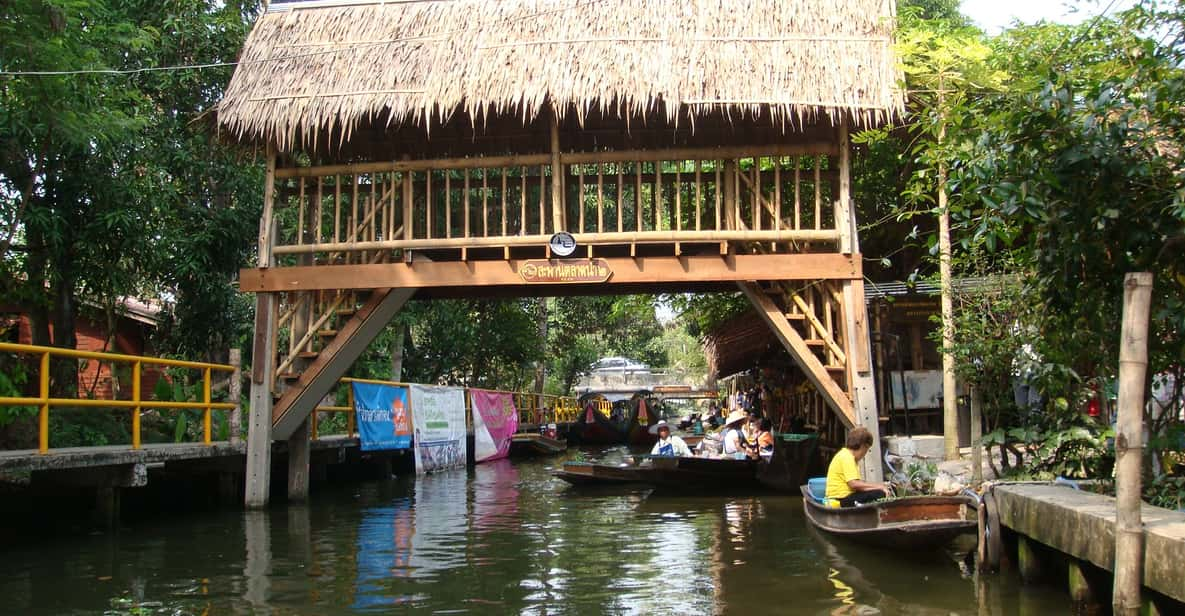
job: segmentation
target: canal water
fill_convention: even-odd
[[[970,544],[930,554],[880,552],[825,538],[807,527],[800,498],[789,495],[665,497],[634,490],[577,490],[550,476],[565,458],[499,462],[427,476],[319,487],[309,506],[277,507],[265,512],[217,511],[164,516],[123,526],[119,532],[54,538],[48,542],[7,550],[0,559],[0,593],[6,614],[335,614],[340,613],[559,614],[1068,614],[1067,597],[1056,589],[1022,587],[1010,576],[974,577],[962,559]],[[622,447],[567,454],[611,461],[626,455]]]

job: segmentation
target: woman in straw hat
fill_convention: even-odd
[[[723,430],[722,447],[722,452],[725,457],[738,457],[744,455],[743,442],[743,435],[741,429],[741,424],[746,420],[747,416],[743,410],[735,409],[728,414],[725,420],[725,426]]]

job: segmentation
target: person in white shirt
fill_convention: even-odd
[[[725,426],[722,433],[722,449],[723,457],[740,457],[737,455],[744,455],[743,442],[743,436],[740,425],[747,417],[746,413],[742,410],[736,409],[729,413],[725,421]]]
[[[659,438],[650,452],[654,456],[683,457],[691,457],[692,453],[684,441],[679,437],[671,434],[670,427],[665,420],[659,420],[655,425],[650,428],[650,432],[657,435]]]

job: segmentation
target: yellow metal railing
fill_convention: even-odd
[[[574,397],[485,389],[512,395],[519,415],[519,424],[540,424],[574,422],[578,416],[581,409]],[[352,387],[346,387],[346,406],[330,405],[317,406],[312,414],[310,425],[310,437],[315,440],[319,437],[319,413],[347,413],[346,436],[353,437],[356,433],[356,422]],[[339,384],[348,385],[353,382],[408,387],[408,383],[393,381],[345,377],[339,380]],[[465,397],[467,427],[471,426],[470,395]],[[470,388],[464,388],[467,394]]]
[[[39,392],[38,397],[0,397],[0,406],[38,406],[39,452],[45,454],[49,452],[49,410],[54,407],[91,407],[128,409],[132,411],[132,449],[141,449],[141,415],[143,408],[203,409],[203,443],[210,444],[212,427],[211,414],[213,409],[230,410],[238,408],[238,401],[212,402],[212,371],[231,372],[238,378],[239,366],[88,351],[9,343],[0,343],[0,352],[39,356],[38,376]],[[109,362],[130,364],[132,368],[132,399],[94,399],[54,398],[50,396],[50,364],[53,357],[77,359],[90,359]],[[202,370],[202,401],[161,401],[143,399],[141,390],[142,370],[145,365]]]

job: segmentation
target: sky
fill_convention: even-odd
[[[973,21],[990,34],[995,34],[1016,20],[1026,23],[1032,23],[1042,19],[1063,23],[1077,23],[1095,16],[1109,7],[1109,15],[1131,6],[1135,0],[1048,0],[963,0],[961,5],[963,13],[969,16]]]

